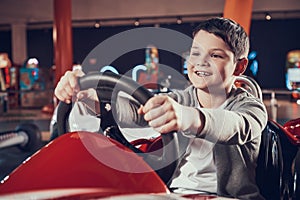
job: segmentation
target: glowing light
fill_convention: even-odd
[[[36,58],[31,58],[28,60],[28,64],[31,65],[38,65],[39,62],[38,61]]]
[[[9,175],[5,177],[1,182],[1,184],[2,184],[9,179],[10,176]]]
[[[134,67],[132,71],[132,79],[135,81],[137,81],[137,71],[141,70],[146,71],[147,69],[148,68],[144,65],[138,65]]]
[[[134,23],[135,26],[139,26],[140,24],[139,20],[137,18]]]
[[[249,57],[247,58],[252,60],[256,58],[257,54],[257,52],[255,51],[251,51],[248,56]]]
[[[268,12],[267,14],[266,12],[265,19],[269,21],[269,19],[270,21],[272,17],[271,16]]]
[[[182,18],[180,17],[178,17],[176,21],[177,24],[182,24]]]
[[[96,21],[96,23],[94,25],[95,28],[100,28],[101,25],[99,21]]]
[[[100,72],[110,71],[114,73],[119,74],[119,73],[116,68],[115,68],[112,66],[105,66],[101,68]]]

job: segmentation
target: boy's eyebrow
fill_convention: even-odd
[[[210,50],[215,51],[220,51],[225,52],[225,50],[220,48],[215,48]]]
[[[192,46],[191,49],[199,49],[199,47],[197,46]]]
[[[218,48],[212,48],[214,49],[210,49],[210,51],[220,51],[225,52],[224,49]],[[196,46],[192,46],[191,49],[196,49],[197,50],[202,49],[200,47]]]

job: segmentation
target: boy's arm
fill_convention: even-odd
[[[208,109],[202,108],[198,110],[204,115],[205,123],[202,131],[198,132],[195,136],[197,137],[204,138],[213,142],[217,142],[223,144],[244,144],[260,136],[267,123],[267,112],[265,107],[262,102],[254,98],[242,98],[236,101],[238,102],[229,110],[225,109]]]
[[[113,116],[120,127],[125,128],[135,128],[148,126],[148,123],[144,120],[143,115],[138,114],[138,109],[140,108],[140,104],[134,99],[130,96],[126,94],[118,95],[118,97],[116,103],[116,112],[117,116]]]
[[[201,108],[197,110],[202,117],[201,121],[203,126],[203,130],[201,130],[197,133],[188,131],[185,131],[184,134],[189,137],[197,137],[204,138],[213,142],[228,144],[242,144],[252,140],[254,138],[260,136],[267,123],[268,115],[265,107],[262,101],[244,92],[238,92],[238,94],[227,100],[227,105],[217,109],[211,109]],[[194,89],[191,87],[183,91],[174,91],[171,95],[175,100],[181,104],[198,108],[199,104],[196,99],[196,94]]]

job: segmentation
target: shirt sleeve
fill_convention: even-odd
[[[243,95],[233,99],[225,108],[212,109],[200,108],[199,111],[203,114],[205,119],[204,126],[201,132],[197,133],[195,137],[204,138],[212,142],[224,144],[230,144],[234,145],[237,144],[241,145],[246,143],[260,136],[267,123],[267,112],[265,107],[263,103],[259,100],[253,97]]]
[[[123,96],[125,95],[120,96],[120,94],[117,99],[116,108],[114,119],[117,120],[117,124],[123,128],[133,128],[144,127],[148,126],[148,124],[144,119],[143,115],[139,115],[138,113],[138,109],[140,105],[137,101],[130,96],[128,95]]]

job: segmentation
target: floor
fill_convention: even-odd
[[[0,114],[0,124],[1,130],[0,137],[1,133],[14,131],[20,124],[25,123],[32,123],[36,125],[39,129],[41,133],[42,138],[42,142],[46,144],[50,137],[49,126],[52,115],[47,113],[43,113],[40,109],[33,109],[28,108],[24,109],[15,109],[17,110],[12,109]],[[34,152],[25,151],[15,146],[0,149],[0,181],[9,173],[24,161],[28,157]]]
[[[0,125],[2,130],[0,131],[6,131],[13,130],[21,123],[32,123],[38,126],[41,132],[42,132],[43,140],[47,140],[49,136],[49,132],[50,122],[52,115],[53,114],[42,112],[42,110],[38,108],[27,108],[25,109],[12,109],[7,111],[7,112],[0,114]]]
[[[1,132],[9,131],[14,130],[19,124],[24,123],[32,123],[38,126],[42,134],[42,138],[43,142],[47,143],[50,137],[49,128],[52,115],[47,113],[42,112],[41,109],[31,109],[27,108],[25,109],[11,109],[4,113],[0,113],[0,122]],[[297,103],[293,102],[286,98],[278,97],[276,106],[271,106],[270,98],[266,97],[264,98],[264,102],[267,108],[269,114],[269,118],[275,118],[275,120],[281,124],[283,124],[291,119],[300,118],[300,107]],[[33,153],[31,152],[23,152],[20,148],[16,147],[10,147],[6,148],[0,149],[0,180],[2,179],[9,173],[19,165],[29,156]],[[277,116],[272,115],[272,108],[275,109]]]

